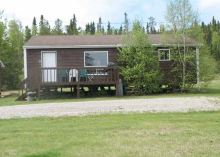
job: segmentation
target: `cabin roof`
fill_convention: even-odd
[[[5,67],[1,60],[0,61],[0,67],[4,67],[3,68]]]
[[[101,47],[118,47],[122,46],[122,41],[121,43],[122,35],[46,35],[44,36],[33,36],[24,46],[24,48],[72,48],[76,47],[80,48],[80,46],[85,47],[96,47],[94,46]],[[154,34],[149,34],[149,39],[152,45],[155,46],[166,46],[173,45],[177,43],[177,39],[172,35]],[[200,43],[191,38],[187,37],[186,38],[186,44],[192,46],[197,46],[201,45]],[[182,43],[183,45],[183,39],[181,38],[182,39],[178,38],[180,39],[178,43]]]

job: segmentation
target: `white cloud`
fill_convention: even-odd
[[[212,7],[218,5],[220,5],[220,0],[198,0],[199,6],[202,8],[200,9],[204,9]],[[219,7],[220,9],[220,6]]]

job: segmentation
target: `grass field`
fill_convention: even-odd
[[[63,102],[69,102],[88,101],[100,101],[105,100],[124,99],[130,99],[153,98],[157,98],[176,97],[194,97],[198,96],[215,97],[220,97],[220,81],[215,81],[207,88],[202,88],[200,92],[197,92],[197,91],[196,87],[186,94],[177,93],[173,94],[158,94],[154,95],[138,96],[125,96],[121,98],[117,98],[113,96],[107,97],[88,98],[74,99],[76,98],[57,98],[45,100],[38,101],[32,102],[16,102],[15,100],[18,96],[18,91],[6,91],[1,93],[5,94],[12,93],[13,96],[11,97],[4,98],[0,99],[0,106],[9,106],[14,105],[31,104],[46,103]]]
[[[209,157],[220,156],[220,112],[193,112],[191,113],[162,113],[154,114],[150,113],[138,114],[125,114],[92,116],[80,117],[43,118],[22,119],[0,120],[0,156],[33,157],[62,157],[83,156],[88,157],[107,156],[124,156],[199,156],[207,156]]]

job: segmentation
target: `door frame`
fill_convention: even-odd
[[[43,53],[55,53],[55,65],[57,68],[57,51],[41,51],[41,68],[43,68]]]

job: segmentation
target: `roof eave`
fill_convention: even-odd
[[[66,49],[71,48],[115,48],[124,46],[121,44],[116,44],[118,45],[61,45],[45,46],[23,46],[24,49],[51,49],[62,48]],[[175,46],[179,46],[183,47],[185,45],[183,44],[178,44],[180,45],[174,44],[152,44],[152,46],[157,47]],[[202,44],[198,43],[200,44],[186,44],[187,46],[196,47],[200,47],[204,45]]]

